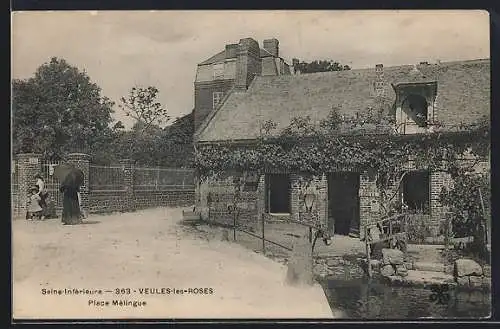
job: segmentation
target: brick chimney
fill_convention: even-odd
[[[240,39],[238,46],[238,50],[236,66],[236,70],[235,89],[246,90],[256,75],[261,75],[262,69],[260,54],[260,48],[258,42],[251,38]]]
[[[271,39],[267,39],[263,41],[263,48],[273,56],[275,57],[279,57],[279,42],[277,39],[273,38]]]
[[[232,58],[236,58],[238,54],[238,44],[227,44],[225,47],[225,58],[227,59]]]
[[[384,75],[383,64],[376,64],[375,69],[375,80],[374,85],[375,93],[377,97],[383,97],[384,95]]]

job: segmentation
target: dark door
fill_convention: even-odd
[[[342,235],[347,235],[351,233],[355,234],[359,234],[359,174],[350,172],[337,172],[329,175],[328,183],[329,215],[328,227],[331,232]]]
[[[267,185],[266,194],[266,207],[268,213],[290,213],[290,183],[289,176],[285,174],[269,174],[266,181]]]

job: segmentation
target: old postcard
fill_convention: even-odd
[[[49,11],[12,13],[12,161],[11,174],[12,216],[13,316],[14,320],[95,319],[257,319],[362,320],[475,319],[491,317],[490,83],[489,14],[484,11],[439,11]]]

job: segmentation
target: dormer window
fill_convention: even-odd
[[[429,126],[432,125],[434,118],[434,104],[437,93],[437,82],[431,81],[432,82],[408,83],[400,83],[396,85],[392,85],[396,94],[395,108],[396,110],[396,125],[397,131],[404,134],[421,133],[428,131]]]
[[[213,67],[213,76],[214,80],[219,79],[223,79],[224,77],[224,63],[220,63],[218,64],[214,64]]]
[[[403,101],[402,105],[402,109],[409,117],[413,121],[420,127],[427,127],[428,117],[428,104],[426,100],[423,96],[414,94],[409,94]]]

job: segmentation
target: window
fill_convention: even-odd
[[[224,96],[224,93],[222,92],[213,92],[213,109],[217,108],[217,106],[221,103]]]
[[[222,63],[220,64],[214,64],[213,67],[213,78],[216,79],[223,79],[224,77],[224,64]]]
[[[411,94],[403,101],[402,108],[415,123],[420,127],[426,127],[428,119],[428,104],[425,98],[419,95]]]
[[[430,214],[430,175],[429,171],[414,171],[406,174],[403,180],[403,199],[404,203],[408,206],[409,210],[416,211],[420,211],[426,214]]]
[[[285,174],[271,174],[266,176],[266,213],[290,213],[290,183],[289,176]]]

